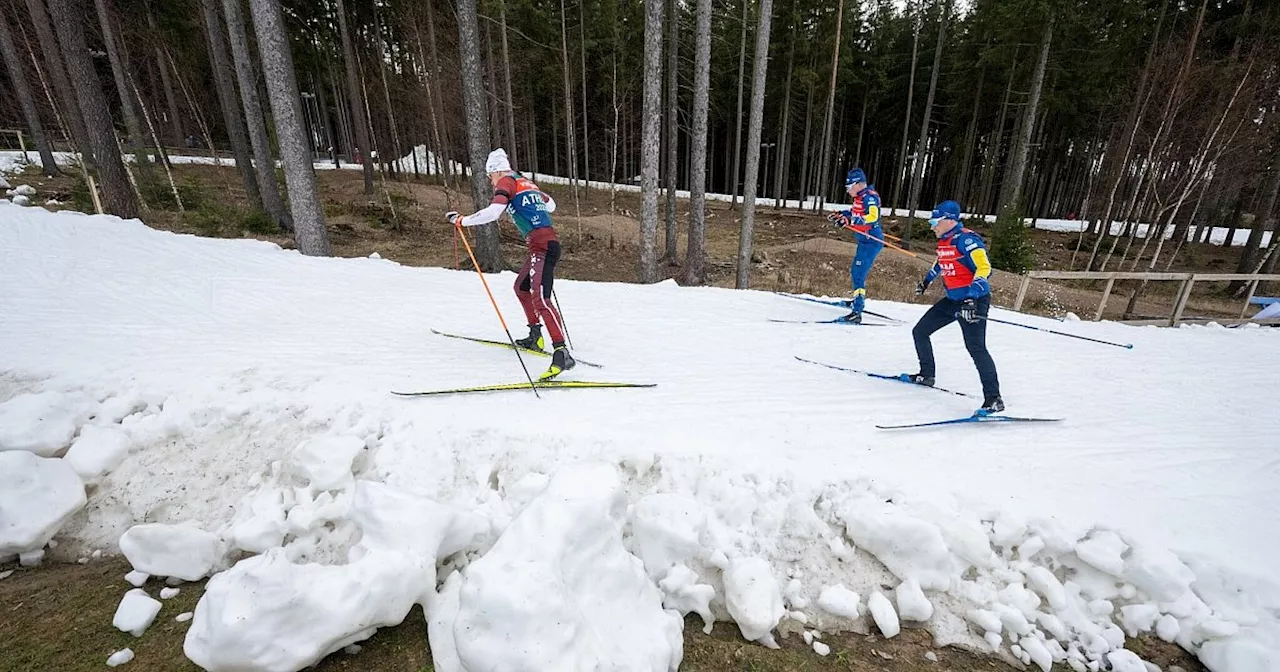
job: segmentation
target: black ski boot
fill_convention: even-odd
[[[838,319],[841,322],[856,324],[862,324],[862,311],[854,310],[847,315]]]
[[[903,374],[899,377],[906,382],[933,388],[936,379],[932,376],[925,376],[919,373],[915,374]]]
[[[535,351],[544,352],[544,340],[542,336],[540,324],[529,325],[530,332],[528,337],[521,339],[515,341],[516,345],[522,348]]]
[[[1000,396],[986,398],[982,406],[977,413],[981,415],[989,415],[1001,412],[1005,410],[1005,405]]]
[[[540,376],[540,381],[546,381],[554,378],[562,373],[575,367],[576,362],[562,342],[561,344],[554,344],[554,350],[552,356],[552,362],[548,370]]]

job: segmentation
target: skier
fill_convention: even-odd
[[[539,379],[548,380],[574,367],[576,363],[566,347],[561,317],[549,300],[552,296],[555,267],[561,256],[561,249],[550,215],[557,208],[554,200],[533,182],[512,169],[505,150],[499,148],[492,151],[487,158],[486,171],[495,191],[491,205],[466,217],[452,210],[445,217],[456,226],[476,226],[494,222],[506,211],[526,241],[528,252],[524,263],[515,280],[514,289],[526,315],[530,335],[515,342],[520,347],[544,352],[545,343],[541,331],[544,320],[550,336],[553,349],[551,366]]]
[[[857,243],[857,250],[851,264],[850,271],[854,299],[848,304],[852,311],[840,320],[857,324],[861,323],[866,294],[865,286],[867,277],[876,257],[883,248],[883,233],[880,222],[880,197],[873,187],[868,184],[864,170],[856,167],[847,172],[845,187],[852,200],[851,209],[830,213],[827,217],[834,225],[854,232]]]
[[[977,414],[986,415],[1003,411],[1005,406],[1001,398],[995,364],[986,347],[986,320],[991,302],[989,280],[991,266],[981,237],[960,225],[961,208],[957,202],[949,199],[939,204],[932,212],[929,224],[938,239],[936,263],[914,289],[916,296],[922,295],[934,279],[941,275],[945,288],[945,296],[933,305],[913,328],[913,336],[920,364],[920,373],[906,376],[910,382],[932,387],[935,381],[935,362],[930,338],[933,333],[958,319],[966,347],[976,366],[983,387],[984,401]]]

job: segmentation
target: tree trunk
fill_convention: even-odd
[[[963,155],[959,168],[958,177],[953,190],[958,201],[962,203],[968,203],[969,187],[969,176],[972,165],[980,106],[982,98],[985,68],[980,68],[978,83],[975,90],[974,101],[970,122],[965,135]]]
[[[58,40],[53,31],[53,26],[42,0],[26,0],[32,24],[35,29],[46,66],[45,71],[52,84],[58,99],[62,117],[70,133],[70,138],[88,170],[94,170],[95,162],[84,115],[82,113],[77,93],[73,87],[64,64]]]
[[[899,157],[893,177],[891,199],[885,200],[892,203],[895,207],[901,205],[901,192],[902,183],[906,173],[906,164],[909,129],[913,105],[914,83],[918,58],[918,39],[922,21],[922,13],[916,20],[913,35],[913,43],[911,67],[909,79],[906,111],[900,145]]]
[[[106,211],[124,218],[137,217],[139,204],[123,162],[104,94],[91,61],[81,21],[84,8],[75,0],[50,0],[49,12],[56,28],[62,55],[67,67],[67,73],[75,90],[76,99],[80,101],[88,136],[88,142],[94,157],[103,191],[103,204]]]
[[[578,177],[578,157],[576,145],[575,116],[573,105],[573,96],[567,46],[567,19],[565,1],[561,0],[561,20],[563,91],[565,106],[567,153],[567,159],[569,163],[569,177],[571,181],[576,215],[578,222],[577,234],[580,240],[582,235]]]
[[[278,0],[250,0],[254,25],[284,170],[298,250],[305,255],[326,256],[331,253],[318,195],[311,152],[303,129],[302,114],[294,66]]]
[[[691,284],[702,284],[705,280],[706,240],[706,211],[705,198],[708,130],[710,58],[711,44],[711,24],[712,0],[698,0],[696,24],[693,115],[690,141],[692,158],[689,178],[690,196],[690,221],[686,254],[686,283]]]
[[[783,108],[778,138],[777,154],[775,163],[774,184],[775,210],[782,208],[786,197],[786,181],[783,176],[785,167],[789,165],[788,147],[790,136],[790,115],[792,82],[794,70],[795,30],[793,25],[788,54],[788,61]]]
[[[335,168],[341,167],[338,160],[338,141],[334,131],[326,92],[327,86],[322,77],[317,73],[313,73],[312,78],[313,86],[316,91],[321,120],[325,136],[326,145]]]
[[[186,146],[186,134],[181,118],[173,83],[169,71],[161,36],[157,27],[149,2],[143,2],[148,26],[152,34],[152,39],[156,42],[155,54],[167,106],[168,119],[171,136],[170,141],[182,146]]]
[[[1023,180],[1026,170],[1035,123],[1041,97],[1051,42],[1054,20],[1052,16],[1045,27],[1041,45],[1041,52],[1034,71],[1029,100],[1024,114],[1020,136],[1014,150],[1009,173],[1004,180],[1002,203],[999,209],[1001,213],[1010,208],[1021,214],[1022,209],[1020,205],[1023,189]]]
[[[588,122],[590,109],[588,106],[587,95],[586,45],[585,38],[585,19],[584,10],[585,0],[579,0],[580,35],[580,56],[582,103],[583,117],[582,121],[583,139],[582,151],[583,165],[583,190],[590,191],[590,151],[588,130],[589,126]]]
[[[485,101],[485,87],[479,53],[480,44],[476,0],[459,0],[457,7],[462,86],[474,207],[478,209],[488,206],[492,196],[492,187],[485,170],[486,157],[490,150],[488,146],[489,136],[487,112]],[[488,272],[500,272],[503,267],[500,253],[498,224],[495,222],[478,227],[476,251],[481,270]]]
[[[251,159],[251,152],[241,112],[242,108],[227,59],[228,50],[220,16],[215,6],[216,0],[201,0],[207,39],[217,94],[223,111],[226,128],[232,148],[237,168],[241,175],[250,205],[254,210],[265,211]]]
[[[120,56],[115,27],[107,5],[107,0],[94,0],[96,12],[102,32],[103,40],[117,93],[120,99],[122,117],[130,139],[126,145],[134,152],[135,162],[145,173],[149,173],[150,160],[145,151],[147,143],[138,115],[133,96],[126,82],[126,71]]]
[[[347,24],[347,17],[343,0],[336,0],[336,10],[338,15],[340,36],[344,57],[344,66],[347,82],[347,96],[350,107],[350,115],[355,134],[356,152],[360,154],[363,171],[365,195],[373,195],[373,163],[370,154],[369,122],[364,113],[363,98],[358,84],[357,65]]]
[[[667,2],[668,10],[668,51],[667,76],[667,121],[665,125],[665,134],[667,144],[665,258],[668,263],[674,264],[678,261],[676,210],[676,193],[679,164],[678,157],[679,124],[678,89],[678,26],[679,14],[678,1]]]
[[[58,174],[56,163],[48,142],[43,131],[36,104],[11,32],[5,10],[0,6],[0,54],[6,65],[15,94],[19,102],[23,116],[40,155],[44,174],[50,178]]]
[[[844,0],[838,0],[836,30],[833,48],[828,101],[825,115],[821,147],[818,157],[817,186],[818,202],[815,209],[821,209],[826,199],[827,168],[830,163],[829,157],[832,147],[832,130],[837,81],[842,29]]]
[[[643,77],[643,108],[641,154],[641,185],[642,197],[641,230],[638,271],[639,282],[650,283],[659,281],[657,264],[656,235],[659,217],[658,208],[658,176],[660,141],[662,70],[662,23],[664,4],[663,0],[645,0],[644,62]]]
[[[391,151],[380,152],[385,162],[391,165],[393,179],[398,179],[399,165],[399,158],[404,150],[401,145],[399,130],[391,97],[387,72],[386,58],[381,56],[382,53],[394,53],[394,45],[386,39],[382,23],[383,19],[380,13],[375,13],[375,26],[380,52],[376,59],[379,65],[381,82],[383,86],[384,101],[391,137]],[[413,145],[408,149],[416,158],[416,149]],[[390,201],[389,193],[385,191],[385,181],[383,181],[384,193]]]
[[[810,195],[811,137],[813,114],[813,102],[815,87],[810,84],[805,110],[805,128],[803,145],[804,151],[801,163],[801,190],[799,202],[800,210],[803,210],[807,199]]]
[[[950,0],[943,0],[940,23],[931,76],[921,128],[916,148],[912,179],[908,204],[907,223],[903,235],[904,247],[909,247],[916,209],[918,209],[925,168],[930,122],[940,68],[941,58],[950,11]]]
[[[264,210],[283,231],[292,231],[292,220],[284,204],[276,179],[275,162],[271,154],[271,145],[258,92],[257,78],[249,48],[240,0],[222,0],[229,34],[231,50],[247,125],[249,138],[254,159],[253,163]]]
[[[507,111],[506,120],[508,140],[508,145],[507,149],[510,160],[514,165],[520,165],[518,161],[517,144],[515,132],[515,114],[512,90],[512,74],[510,61],[505,8],[506,0],[499,1],[501,33],[501,44],[504,73],[505,100]]]
[[[441,70],[435,33],[434,10],[434,0],[427,0],[427,22],[430,57],[429,63],[431,71],[430,86],[437,116],[439,123],[437,127],[441,136],[440,146],[442,155],[439,159],[442,165],[447,190],[454,168],[450,159],[452,147],[448,124],[444,123],[445,113],[445,104],[442,96],[439,82]]]
[[[1256,272],[1253,267],[1262,253],[1263,235],[1272,219],[1271,215],[1280,197],[1280,152],[1273,159],[1272,181],[1265,191],[1267,195],[1262,207],[1256,210],[1254,222],[1246,243],[1243,247],[1236,271],[1238,273],[1247,273]],[[1280,231],[1273,231],[1273,238],[1280,238]]]
[[[735,135],[733,156],[732,181],[730,186],[731,198],[731,207],[736,206],[737,202],[741,161],[743,106],[745,75],[745,67],[748,14],[751,0],[742,0],[743,10],[741,26],[740,53],[738,72],[737,110],[735,120]]]
[[[745,290],[749,285],[753,240],[753,230],[756,205],[756,192],[759,167],[760,149],[771,21],[772,0],[761,0],[756,38],[753,73],[752,98],[750,110],[746,167],[743,194],[743,208],[737,265],[736,288]]]

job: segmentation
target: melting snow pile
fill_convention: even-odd
[[[826,309],[758,293],[567,282],[561,289],[586,356],[608,365],[581,378],[658,381],[656,390],[401,400],[387,391],[512,379],[514,363],[500,351],[429,336],[428,326],[490,336],[473,276],[373,259],[308,259],[261,242],[209,240],[161,233],[115,219],[0,205],[0,463],[0,557],[36,561],[56,534],[62,559],[121,552],[134,567],[130,582],[209,580],[187,632],[184,652],[206,670],[301,670],[424,607],[437,670],[584,669],[603,659],[633,670],[674,671],[682,659],[683,616],[734,621],[744,638],[768,646],[798,635],[821,656],[831,652],[818,633],[848,629],[894,636],[904,627],[926,626],[940,644],[959,643],[1046,670],[1059,663],[1079,672],[1144,669],[1143,660],[1123,649],[1125,638],[1148,632],[1195,652],[1214,672],[1280,670],[1280,588],[1266,575],[1280,549],[1274,437],[1280,426],[1265,394],[1275,380],[1257,367],[1278,345],[1274,330],[1130,329],[1114,324],[1073,323],[1070,328],[1137,343],[1134,352],[1104,352],[1019,330],[991,332],[1007,393],[1031,414],[1067,406],[1071,419],[1051,429],[995,426],[903,434],[876,433],[871,419],[969,413],[965,401],[792,363],[792,354],[813,354],[890,371],[914,365],[906,329],[839,331],[766,326],[768,316],[811,316]],[[122,595],[115,626],[144,637],[162,604],[140,589]],[[941,375],[966,390],[977,384],[957,333],[937,335]],[[752,349],[717,348],[746,331],[754,333]],[[882,304],[909,323],[923,306]],[[761,358],[776,364],[767,382],[758,377]],[[639,317],[621,325],[619,304]]]

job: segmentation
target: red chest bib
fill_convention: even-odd
[[[974,279],[974,271],[969,268],[961,261],[963,254],[954,244],[958,235],[939,241],[937,247],[937,260],[945,286],[949,289],[968,287]]]

